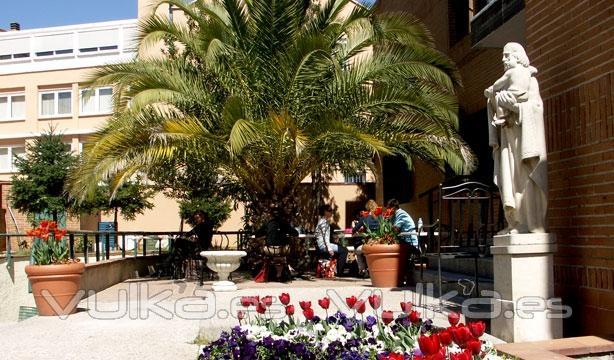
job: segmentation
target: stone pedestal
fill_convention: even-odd
[[[244,251],[203,251],[199,254],[207,260],[207,266],[212,270],[218,273],[219,281],[213,283],[212,286],[213,290],[217,292],[236,291],[237,287],[235,283],[229,280],[229,274],[239,268],[241,258],[248,254]]]
[[[521,342],[547,340],[562,337],[562,320],[559,312],[552,310],[560,310],[560,299],[554,299],[553,258],[553,254],[556,250],[555,234],[541,233],[543,234],[511,234],[495,236],[491,250],[493,257],[495,298],[493,304],[492,335],[508,342]]]

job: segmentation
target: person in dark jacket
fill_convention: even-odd
[[[284,272],[288,269],[287,258],[290,248],[290,238],[298,236],[298,231],[283,217],[280,208],[274,207],[271,212],[272,214],[271,219],[260,228],[256,233],[256,237],[265,237],[265,246],[263,249],[263,253],[272,260],[275,267],[277,279],[284,279]]]
[[[199,252],[210,249],[212,244],[213,230],[213,223],[208,219],[203,211],[199,210],[194,213],[194,219],[195,225],[192,230],[187,233],[187,236],[196,241],[198,245]]]

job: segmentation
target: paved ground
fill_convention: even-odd
[[[210,291],[210,282],[201,287],[191,281],[155,280],[144,279],[127,281],[116,285],[84,300],[80,304],[81,311],[64,319],[43,317],[35,317],[22,322],[0,324],[0,338],[3,345],[1,358],[12,359],[166,359],[195,359],[199,348],[194,342],[195,338],[208,339],[218,336],[219,331],[237,323],[234,315],[239,308],[238,298],[245,295],[276,296],[284,292],[289,293],[298,310],[298,300],[310,300],[317,309],[317,299],[328,296],[332,299],[331,312],[337,306],[345,311],[344,298],[351,295],[366,297],[373,291],[382,291],[384,308],[397,311],[402,300],[420,303],[420,299],[414,291],[399,289],[382,290],[371,287],[369,281],[358,280],[346,281],[337,280],[297,281],[287,284],[274,283],[260,284],[238,278],[239,291],[231,293],[214,293]],[[423,317],[433,318],[435,325],[447,325],[447,315],[420,308]],[[433,305],[438,303],[431,297],[423,296],[422,305]],[[283,316],[281,307],[271,307],[271,316]]]

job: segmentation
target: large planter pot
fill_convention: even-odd
[[[401,278],[404,274],[407,260],[407,246],[399,244],[389,245],[381,245],[363,245],[363,252],[366,258],[372,283],[373,286],[385,288],[396,287],[398,286]]]
[[[29,279],[32,286],[32,291],[38,311],[39,316],[67,315],[74,313],[83,294],[80,290],[80,279],[85,269],[85,264],[78,262],[74,263],[49,265],[27,265],[25,271]]]

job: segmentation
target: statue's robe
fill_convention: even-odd
[[[494,166],[494,183],[499,187],[509,230],[514,229],[521,233],[532,232],[545,232],[546,226],[547,198],[547,155],[543,114],[543,104],[539,91],[539,86],[536,78],[532,77],[527,101],[517,103],[517,112],[511,112],[508,118],[508,125],[503,127],[493,125],[492,120],[496,110],[489,100],[488,107],[489,145],[493,148]]]

